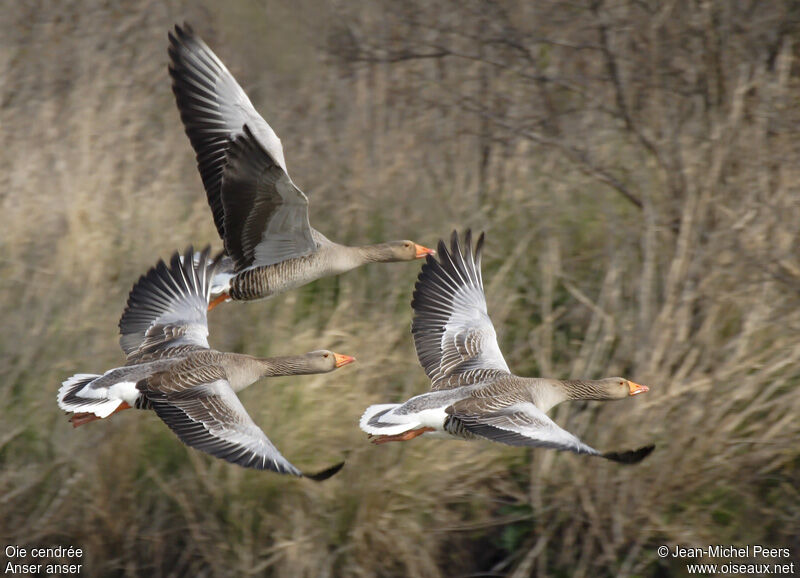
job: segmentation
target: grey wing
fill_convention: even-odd
[[[207,309],[210,295],[210,285],[216,266],[209,258],[209,247],[196,255],[190,246],[184,254],[174,253],[168,266],[164,261],[160,261],[137,281],[130,292],[126,308],[119,321],[121,347],[128,357],[129,362],[148,355],[157,355],[172,348],[191,349],[208,349]]]
[[[499,347],[495,330],[487,311],[480,268],[483,233],[478,239],[474,255],[471,249],[471,234],[468,230],[465,237],[466,250],[462,253],[457,234],[454,230],[451,241],[451,250],[440,240],[436,257],[429,256],[418,277],[412,301],[414,312],[412,332],[419,361],[432,381],[432,390],[445,389],[483,382],[493,377],[510,373]]]
[[[469,431],[484,438],[509,445],[542,447],[582,454],[601,455],[598,451],[585,444],[572,434],[561,428],[531,402],[514,400],[510,401],[501,397],[490,397],[486,398],[468,398],[458,402],[447,408],[446,412],[458,420]]]
[[[302,472],[286,460],[258,426],[253,421],[230,386],[221,369],[215,366],[196,369],[193,375],[180,375],[176,380],[162,374],[162,379],[149,380],[140,386],[156,413],[175,434],[186,444],[194,448],[242,467],[271,470],[279,473],[303,476]]]
[[[222,181],[221,197],[224,214],[225,244],[226,250],[235,262],[237,271],[252,265],[265,266],[311,253],[316,247],[308,217],[308,200],[304,193],[294,185],[284,170],[274,162],[251,131],[249,125],[245,125],[243,131],[231,144],[228,153],[228,161]]]
[[[277,167],[288,173],[280,140],[269,125],[254,108],[248,97],[222,62],[194,31],[187,25],[177,26],[169,35],[169,71],[173,81],[173,90],[184,127],[196,154],[198,165],[218,232],[225,240],[224,209],[221,196],[223,179],[228,161],[227,156],[230,143],[243,132],[246,124],[269,158]]]

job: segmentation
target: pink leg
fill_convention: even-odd
[[[403,433],[395,435],[377,435],[371,440],[373,444],[378,445],[394,441],[408,441],[425,433],[430,431],[434,431],[434,428],[430,427],[423,427],[421,428],[407,431]]]
[[[230,298],[228,294],[223,293],[209,303],[207,311],[211,311],[213,309],[218,305],[224,302]]]
[[[99,419],[101,418],[92,413],[84,413],[82,412],[73,414],[69,421],[73,424],[73,427],[78,427]],[[128,403],[123,401],[109,416],[120,411],[132,408]]]

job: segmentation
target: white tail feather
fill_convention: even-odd
[[[367,408],[361,418],[359,424],[361,429],[368,434],[377,435],[394,435],[403,433],[410,430],[419,428],[421,425],[413,415],[398,415],[393,413],[394,408],[400,407],[400,404],[377,404]]]
[[[60,388],[57,397],[57,401],[60,408],[65,411],[77,413],[91,413],[100,418],[108,417],[116,410],[123,401],[128,401],[131,406],[135,401],[135,397],[139,395],[134,382],[121,382],[115,383],[109,387],[91,387],[92,383],[102,376],[95,374],[76,374],[66,379]]]
[[[95,374],[76,374],[63,381],[57,395],[57,401],[60,408],[69,411],[74,411],[64,404],[64,398],[70,393],[76,393],[97,378],[102,376]]]

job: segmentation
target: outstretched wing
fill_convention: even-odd
[[[290,258],[309,254],[316,248],[308,218],[308,199],[292,182],[284,170],[274,163],[250,130],[249,125],[244,125],[244,132],[233,141],[228,152],[228,161],[222,182],[222,203],[224,211],[225,245],[227,251],[235,262],[237,271],[252,265],[270,265]]]
[[[597,451],[582,442],[574,435],[561,428],[531,402],[507,399],[501,396],[491,397],[470,397],[459,401],[446,409],[446,413],[459,420],[466,429],[479,436],[508,445],[544,447],[594,455],[600,455]]]
[[[173,80],[173,90],[186,132],[196,153],[198,165],[218,232],[225,242],[226,249],[236,262],[237,271],[252,265],[269,265],[291,257],[307,254],[315,249],[308,220],[306,197],[292,182],[288,175],[280,139],[254,108],[248,97],[222,62],[188,25],[175,27],[174,33],[169,34],[170,74]]]
[[[121,347],[128,357],[128,362],[176,348],[191,349],[208,349],[207,309],[210,295],[210,284],[217,264],[210,263],[208,247],[196,255],[190,246],[182,256],[176,252],[171,258],[168,266],[162,259],[137,281],[130,292],[126,308],[119,321]]]
[[[140,383],[139,387],[147,397],[156,413],[175,434],[186,444],[194,448],[243,467],[269,470],[284,474],[299,476],[305,475],[284,457],[250,417],[228,382],[221,367],[215,365],[197,366],[190,358],[166,372],[158,374]],[[335,467],[320,474],[329,476],[339,469]],[[317,478],[314,473],[306,477]]]
[[[472,397],[461,400],[446,409],[446,413],[458,420],[465,429],[483,438],[513,446],[541,447],[595,456],[626,464],[634,464],[640,462],[653,451],[654,445],[645,446],[634,450],[602,453],[589,446],[572,434],[560,427],[531,402],[507,398],[503,396]]]
[[[412,324],[412,333],[419,360],[432,382],[432,390],[446,389],[483,382],[497,376],[510,373],[499,347],[495,330],[487,312],[480,267],[481,253],[484,237],[481,233],[476,245],[474,257],[471,248],[471,232],[467,231],[465,238],[466,250],[462,253],[457,232],[453,231],[450,252],[440,239],[436,257],[429,256],[418,277],[412,302],[415,314]]]

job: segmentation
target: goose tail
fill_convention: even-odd
[[[117,411],[131,407],[121,396],[109,396],[109,387],[93,387],[94,382],[104,376],[97,374],[76,374],[63,381],[57,395],[58,406],[63,410],[74,414],[70,419],[74,427],[99,419],[105,418]],[[126,383],[121,381],[113,385],[125,387],[135,387],[135,383]]]
[[[59,407],[63,410],[71,412],[78,411],[85,411],[88,400],[79,397],[79,393],[87,386],[102,375],[97,374],[76,374],[63,381],[57,395],[57,402]],[[92,403],[102,402],[103,400],[92,399]]]
[[[361,430],[371,435],[394,435],[404,433],[410,430],[420,427],[420,423],[412,419],[408,420],[410,416],[398,416],[393,414],[393,410],[401,405],[399,404],[381,404],[368,407],[362,416],[359,423]]]

